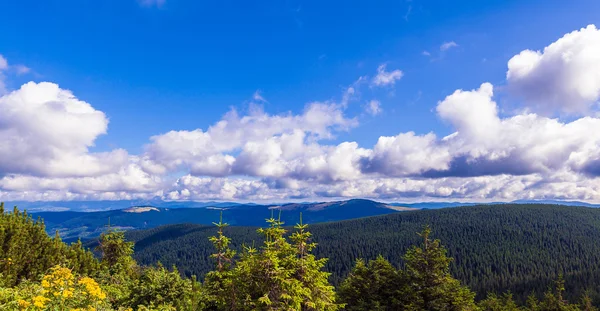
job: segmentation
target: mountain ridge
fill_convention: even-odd
[[[552,204],[574,206],[600,207],[600,204],[586,202],[573,200],[536,200],[520,199],[503,202],[471,202],[447,201],[395,202],[380,202],[375,200],[359,198],[327,201],[303,202],[280,202],[266,203],[244,202],[222,201],[166,201],[161,199],[139,200],[123,200],[73,201],[5,201],[6,206],[17,206],[22,210],[26,210],[31,213],[48,212],[52,211],[61,212],[69,211],[78,212],[92,212],[118,210],[134,207],[145,206],[150,206],[159,208],[203,208],[207,207],[226,208],[237,206],[275,206],[298,205],[325,204],[357,200],[362,200],[375,202],[391,206],[396,206],[420,209],[432,209],[449,207],[497,204]]]
[[[260,226],[274,211],[279,211],[281,219],[288,224],[294,224],[300,221],[299,217],[302,212],[304,223],[316,223],[352,219],[400,212],[418,209],[416,208],[394,206],[379,202],[361,199],[352,200],[303,204],[293,203],[281,205],[212,205],[200,207],[183,207],[179,208],[161,207],[146,204],[127,208],[104,211],[88,212],[62,211],[36,212],[34,217],[39,217],[44,219],[48,233],[58,231],[62,238],[67,241],[79,238],[87,239],[95,237],[105,230],[108,225],[125,229],[146,229],[168,224],[187,223],[210,225],[219,219],[219,215],[222,213],[224,221],[237,226]]]

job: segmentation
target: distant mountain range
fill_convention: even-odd
[[[319,203],[291,203],[280,205],[267,205],[222,203],[218,204],[198,203],[193,207],[162,207],[150,205],[141,205],[123,209],[93,212],[55,211],[37,212],[32,215],[43,219],[50,234],[58,231],[64,240],[83,239],[95,237],[109,226],[125,230],[138,229],[146,229],[168,224],[187,223],[210,225],[219,220],[219,216],[222,211],[224,222],[238,226],[265,226],[265,219],[273,215],[280,218],[287,224],[292,225],[299,222],[301,212],[305,223],[317,223],[343,220],[394,213],[401,211],[415,210],[419,208],[397,206],[368,200],[354,199],[353,200]]]
[[[150,200],[120,200],[110,201],[110,200],[98,201],[5,201],[6,206],[17,206],[22,210],[26,210],[33,213],[47,211],[61,211],[92,212],[118,210],[139,206],[151,206],[159,208],[193,208],[214,207],[221,208],[237,206],[278,206],[299,204],[300,205],[323,204],[330,204],[326,202],[279,203],[262,204],[238,202],[225,202],[209,201],[205,202],[187,201],[166,201],[159,199],[152,199]],[[449,201],[439,202],[393,203],[381,203],[391,206],[396,206],[420,209],[432,209],[462,206],[470,206],[482,204],[504,204],[508,203],[523,204],[553,204],[575,206],[600,207],[600,204],[595,204],[579,201],[541,200],[517,200],[509,202],[494,202],[490,203],[478,202],[455,202]]]
[[[288,225],[296,224],[302,211],[304,223],[316,223],[336,221],[388,214],[404,211],[478,205],[477,203],[445,202],[397,203],[384,203],[361,199],[352,199],[347,201],[270,204],[263,205],[252,203],[220,202],[173,202],[158,200],[91,201],[39,202],[7,202],[7,206],[16,205],[22,210],[24,209],[45,221],[47,230],[51,235],[57,230],[66,242],[79,238],[86,239],[96,237],[109,226],[125,230],[154,228],[163,225],[183,223],[210,225],[218,220],[221,210],[225,222],[237,226],[264,226],[266,218],[270,217],[271,213],[281,214],[281,219]],[[600,205],[574,201],[529,201],[521,200],[514,203],[554,204],[593,207],[600,207]],[[499,202],[486,204],[506,204]]]
[[[196,208],[213,206],[216,207],[226,207],[238,205],[258,205],[253,203],[219,202],[212,201],[210,202],[199,202],[189,201],[183,202],[156,200],[118,200],[112,201],[108,200],[98,201],[37,201],[33,202],[25,201],[5,201],[6,206],[17,206],[22,210],[24,209],[30,212],[52,211],[56,212],[63,211],[90,212],[117,210],[138,206],[150,206],[168,208]]]

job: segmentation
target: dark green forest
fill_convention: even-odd
[[[591,208],[528,204],[506,204],[502,205],[488,205],[408,212],[336,222],[315,224],[309,227],[318,245],[313,252],[316,256],[329,258],[325,269],[332,273],[330,280],[337,287],[351,270],[357,258],[374,259],[380,254],[398,268],[403,265],[402,257],[409,247],[419,242],[418,232],[426,225],[432,226],[432,235],[441,240],[447,246],[449,254],[455,260],[450,264],[451,274],[475,291],[479,299],[485,297],[486,293],[511,291],[518,301],[524,301],[531,292],[542,295],[560,274],[564,275],[568,298],[581,297],[587,289],[597,302],[600,290],[600,210]],[[140,263],[149,264],[159,261],[168,266],[175,265],[186,275],[203,275],[214,267],[210,257],[214,249],[207,237],[214,235],[214,226],[179,224],[126,233],[127,238],[135,242],[135,257]],[[225,228],[225,234],[232,239],[232,247],[239,250],[243,244],[250,245],[262,243],[260,236],[253,227],[232,227]]]

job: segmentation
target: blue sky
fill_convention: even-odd
[[[346,130],[333,131],[328,139],[319,140],[320,145],[334,146],[346,142],[355,142],[362,148],[373,149],[381,136],[389,137],[412,131],[418,136],[434,133],[438,140],[456,131],[456,124],[436,112],[440,102],[456,90],[476,90],[484,81],[493,84],[499,117],[512,117],[526,110],[567,122],[594,115],[595,108],[579,114],[537,111],[525,102],[530,98],[508,94],[507,61],[525,49],[540,50],[567,34],[592,24],[600,25],[600,2],[596,1],[375,1],[191,1],[171,0],[138,2],[134,0],[102,1],[4,1],[0,6],[0,53],[8,63],[26,66],[30,72],[20,74],[7,69],[2,76],[8,93],[28,82],[52,82],[103,113],[108,121],[107,134],[91,134],[93,143],[83,143],[88,154],[101,154],[123,149],[129,157],[144,157],[153,136],[173,131],[207,130],[233,108],[243,117],[259,104],[267,115],[301,115],[312,102],[340,102],[350,86],[356,90],[351,102],[343,108],[343,115],[357,123]],[[194,173],[193,162],[185,165],[158,163],[168,168],[145,173],[158,174],[161,186],[139,192],[127,188],[105,191],[100,187],[74,191],[73,180],[62,191],[60,186],[37,189],[35,195],[75,193],[75,197],[92,198],[98,193],[110,193],[109,197],[167,195],[166,184],[179,183],[182,175],[198,178],[231,178],[264,182],[319,179],[297,178],[298,174],[265,173],[234,169],[225,173]],[[0,165],[0,175],[13,181],[21,177],[44,178],[101,178],[103,173],[50,173],[30,168],[8,169],[13,164]],[[388,71],[401,70],[403,77],[381,87],[372,86],[380,65]],[[401,170],[406,173],[387,177],[421,180],[423,171]],[[576,193],[556,197],[597,200],[596,193]],[[372,99],[378,101],[382,112],[372,116],[365,108]],[[26,199],[23,185],[1,190]],[[237,147],[221,152],[236,157],[243,151],[246,141]],[[333,191],[334,197],[375,196],[373,192],[344,195]],[[534,169],[523,169],[517,176],[542,174]],[[321,182],[324,187],[348,178],[332,178]],[[504,198],[480,195],[469,198],[476,200]],[[493,176],[497,173],[477,173],[472,177]],[[425,170],[452,170],[448,167],[430,167]],[[258,101],[252,97],[257,91],[265,99]],[[390,199],[405,199],[402,194],[389,195]],[[377,172],[371,179],[385,177],[383,172]],[[283,194],[272,198],[283,199],[295,196]],[[559,169],[549,165],[543,174]],[[497,172],[513,176],[513,169]],[[40,186],[40,179],[25,184]],[[595,180],[584,173],[586,183]],[[418,155],[425,160],[430,154]],[[363,83],[354,84],[361,76]],[[253,199],[239,196],[232,199]],[[548,198],[546,194],[532,197]],[[466,193],[455,198],[467,198]]]

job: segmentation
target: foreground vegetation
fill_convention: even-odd
[[[0,205],[0,310],[278,310],[518,310],[595,310],[587,295],[575,302],[568,302],[565,298],[562,278],[539,299],[531,295],[524,306],[518,306],[509,294],[498,296],[491,294],[485,299],[475,303],[475,293],[451,275],[449,266],[452,260],[438,240],[430,239],[431,230],[426,226],[419,235],[421,242],[406,251],[400,268],[396,268],[381,256],[371,261],[358,260],[349,275],[336,290],[328,281],[329,273],[325,272],[326,259],[317,257],[312,253],[316,246],[306,225],[300,221],[289,234],[281,221],[273,217],[267,220],[268,226],[257,231],[264,239],[258,246],[248,243],[238,253],[230,247],[231,241],[225,234],[226,223],[217,223],[217,235],[210,238],[214,248],[214,269],[206,274],[202,283],[193,278],[183,278],[177,269],[168,269],[162,266],[140,266],[133,258],[133,243],[126,241],[123,232],[109,230],[101,236],[98,248],[101,255],[98,260],[78,242],[67,246],[58,236],[52,238],[45,234],[43,221],[35,221],[27,214],[16,209],[7,214]]]

